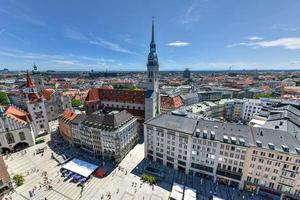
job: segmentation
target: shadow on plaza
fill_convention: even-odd
[[[144,159],[130,172],[136,176],[141,178],[142,174],[146,171],[144,170],[149,166],[157,168],[157,164],[149,161],[148,160],[144,158]],[[156,185],[165,189],[171,191],[172,186],[173,182],[173,175],[170,180],[170,177],[165,175],[166,176],[160,177],[162,178],[157,178],[157,181],[155,185]],[[163,173],[167,172],[165,170],[161,168]]]
[[[55,133],[51,135],[51,140],[47,142],[48,147],[58,156],[63,156],[63,155],[70,159],[75,158],[94,164],[105,170],[106,175],[108,175],[118,167],[118,165],[109,161],[103,160],[99,158],[94,157],[94,155],[86,152],[73,146],[64,140],[58,133]],[[61,165],[58,163],[57,161],[57,165]]]
[[[237,189],[229,186],[216,183],[203,177],[188,175],[179,171],[174,170],[167,167],[161,164],[152,162],[147,160],[148,159],[144,159],[130,172],[139,177],[141,177],[145,170],[147,166],[150,166],[160,170],[165,175],[161,178],[158,178],[156,185],[166,190],[171,191],[174,182],[178,183],[191,188],[196,189],[197,193],[197,200],[207,200],[213,195],[223,198],[227,200],[239,200],[243,199],[248,200],[262,200],[266,198],[258,196],[247,191]]]

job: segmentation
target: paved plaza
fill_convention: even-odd
[[[225,186],[216,184],[211,181],[198,177],[186,175],[157,164],[150,163],[144,159],[144,149],[143,144],[137,144],[117,167],[107,162],[103,162],[96,159],[89,155],[83,154],[67,145],[56,145],[55,150],[50,140],[50,135],[45,136],[46,142],[26,149],[26,153],[18,152],[9,157],[5,157],[5,161],[8,166],[8,170],[12,177],[15,173],[22,173],[25,177],[25,183],[16,189],[11,195],[13,200],[35,199],[38,200],[42,199],[53,200],[74,200],[78,199],[95,200],[104,200],[108,199],[117,200],[167,200],[170,194],[171,188],[174,181],[196,189],[198,198],[196,199],[207,200],[212,193],[227,200],[253,199],[258,200],[262,200],[263,198],[250,193]],[[60,172],[60,166],[57,166],[57,161],[51,158],[51,154],[57,155],[62,153],[74,157],[88,161],[100,166],[104,164],[104,168],[110,173],[106,177],[102,178],[92,177],[82,188],[73,183],[68,181],[64,182]],[[151,186],[140,181],[140,177],[145,167],[151,165],[165,172],[165,177],[158,181],[157,185]],[[45,185],[43,175],[47,171],[47,178],[52,188],[50,191]],[[46,148],[44,154],[34,155],[35,150],[39,148]],[[36,187],[34,196],[30,198],[28,193],[35,187]]]
[[[45,142],[30,148],[26,149],[27,153],[22,155],[22,152],[11,154],[13,155],[5,160],[5,161],[8,166],[8,171],[12,176],[17,173],[22,173],[25,177],[25,183],[16,189],[16,190],[11,196],[13,200],[35,199],[39,200],[45,198],[48,200],[71,200],[80,199],[93,200],[108,199],[107,194],[112,194],[110,199],[123,200],[144,200],[163,200],[168,198],[170,192],[160,187],[154,186],[154,188],[147,184],[141,184],[140,178],[131,173],[130,173],[143,159],[143,154],[144,150],[142,144],[138,144],[119,165],[125,170],[119,170],[119,168],[115,168],[108,176],[101,178],[92,177],[85,185],[83,189],[75,184],[68,181],[64,182],[59,172],[60,168],[55,160],[50,158],[52,151]],[[53,189],[49,190],[43,186],[44,182],[42,174],[46,170],[49,182]],[[36,149],[45,147],[47,148],[42,156],[41,154],[33,155]],[[31,199],[29,196],[29,191],[35,187],[37,188],[35,194]],[[131,186],[135,182],[137,186]],[[98,165],[102,165],[99,162]]]

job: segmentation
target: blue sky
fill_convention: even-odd
[[[151,31],[151,17],[155,17],[156,40],[160,66],[160,70],[182,70],[187,67],[193,70],[205,70],[238,69],[300,69],[300,0],[294,0],[163,0],[88,0],[84,1],[76,0],[72,1],[52,0],[43,1],[35,0],[18,1],[14,0],[0,0],[0,68],[6,67],[12,70],[25,69],[32,69],[33,62],[37,64],[40,70],[137,70],[145,70]]]

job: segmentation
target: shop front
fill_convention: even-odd
[[[251,183],[247,182],[245,182],[244,189],[251,192],[256,192],[258,187],[255,185]]]
[[[268,188],[260,187],[259,190],[258,194],[264,197],[266,198],[264,199],[275,200],[280,200],[281,198],[281,193],[274,190]]]
[[[228,186],[229,184],[229,180],[224,178],[218,177],[217,178],[217,182],[220,184]]]

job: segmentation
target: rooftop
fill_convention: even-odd
[[[151,119],[146,122],[144,124],[156,126],[172,130],[176,130],[180,132],[183,132],[188,134],[193,135],[194,132],[196,128],[197,122],[198,121],[190,118],[184,117],[183,117],[167,114],[163,114]]]
[[[270,148],[269,143],[273,144],[274,147],[277,151],[286,152],[286,149],[283,148],[283,145],[289,149],[289,152],[294,153],[300,154],[300,152],[297,152],[296,148],[300,148],[300,143],[299,139],[285,131],[280,130],[256,127],[251,127],[246,125],[233,123],[223,123],[225,122],[211,120],[198,118],[199,119],[193,119],[183,115],[182,116],[167,114],[162,114],[146,122],[145,124],[176,131],[188,134],[197,137],[208,138],[226,143],[228,143],[245,146],[256,146],[263,148]],[[258,146],[258,142],[260,145],[262,146]]]
[[[101,113],[98,111],[94,113],[93,113],[86,118],[83,123],[88,126],[95,126],[99,128],[109,128],[116,129],[120,127],[124,124],[135,117],[125,110],[122,111],[111,111],[110,113],[106,114],[105,113]]]

